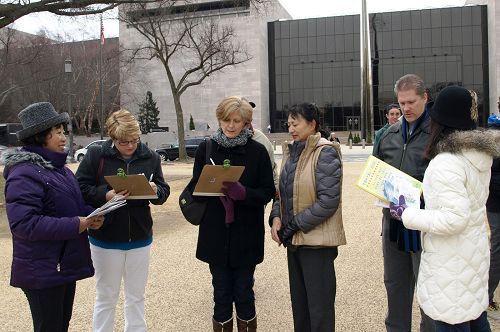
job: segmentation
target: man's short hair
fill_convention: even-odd
[[[399,91],[415,90],[416,94],[420,96],[425,96],[426,90],[423,80],[418,76],[414,74],[407,74],[398,79],[395,84],[394,90],[396,97]]]

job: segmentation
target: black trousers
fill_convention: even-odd
[[[255,265],[237,268],[226,267],[222,267],[209,264],[211,275],[212,273],[212,282],[214,290],[214,313],[213,317],[216,322],[225,322],[233,317],[233,301],[235,306],[237,315],[240,319],[246,320],[250,320],[254,318],[256,314],[255,305],[255,298],[253,289],[254,279]]]
[[[334,265],[334,261],[338,254],[338,247],[320,248],[288,248],[287,253],[290,289],[294,326],[294,331],[299,332],[329,332],[335,330],[335,313],[336,279]]]
[[[32,289],[22,288],[29,302],[33,322],[34,332],[64,332],[68,331],[69,323],[71,319],[76,286],[76,281],[70,283],[50,288],[38,289]]]

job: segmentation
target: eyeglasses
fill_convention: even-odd
[[[134,145],[138,144],[140,142],[140,138],[138,138],[131,140],[127,141],[123,141],[119,140],[117,141],[118,145],[123,146]]]

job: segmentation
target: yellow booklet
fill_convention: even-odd
[[[150,185],[148,180],[144,174],[137,174],[133,175],[127,175],[123,177],[115,175],[113,176],[104,176],[105,179],[117,193],[123,190],[128,190],[131,194],[125,199],[157,199],[158,197],[154,190]]]
[[[404,195],[408,206],[420,207],[420,197],[422,190],[422,183],[416,179],[396,168],[373,156],[369,156],[366,162],[357,182],[357,186],[374,196],[387,203],[392,202],[397,203],[400,195]]]
[[[225,168],[221,165],[208,165],[208,164],[204,166],[194,190],[193,195],[202,196],[225,196],[222,192],[223,182],[234,182],[238,181],[242,174],[245,168],[244,166],[230,166],[229,168]]]

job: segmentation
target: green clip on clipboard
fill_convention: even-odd
[[[194,190],[193,195],[202,196],[225,196],[222,192],[223,182],[238,182],[245,168],[244,166],[230,166],[229,168],[225,168],[221,165],[205,165],[202,171]]]

